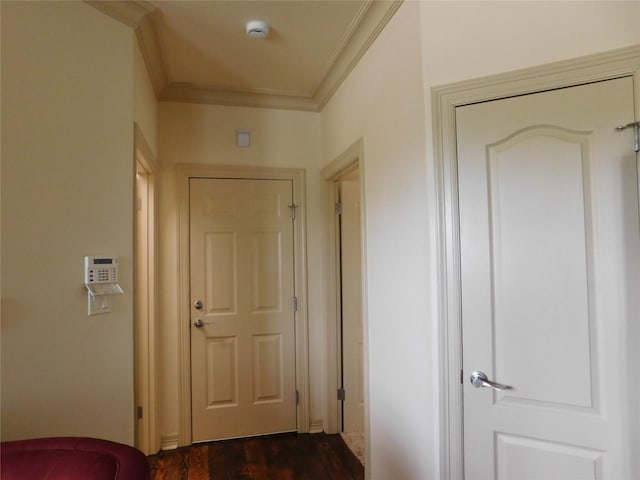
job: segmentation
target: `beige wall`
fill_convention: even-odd
[[[627,46],[640,42],[640,2],[636,1],[521,1],[515,2],[493,1],[426,1],[420,3],[420,12],[425,75],[426,86],[437,85],[568,59]]]
[[[178,376],[177,265],[176,199],[174,165],[182,163],[192,163],[218,165],[270,167],[293,167],[306,169],[306,196],[308,271],[308,308],[310,349],[311,389],[311,422],[322,420],[322,387],[324,340],[324,249],[323,236],[324,214],[319,169],[320,163],[320,116],[316,113],[285,111],[265,109],[172,103],[161,103],[159,107],[158,133],[161,171],[160,192],[160,290],[159,299],[161,350],[161,363],[160,367],[161,431],[165,437],[173,438],[178,430]],[[236,129],[249,129],[251,133],[251,146],[247,148],[236,147]]]
[[[2,2],[2,350],[1,354],[2,408],[2,440],[51,435],[90,435],[127,443],[133,442],[132,228],[133,150],[133,31],[82,2]],[[113,298],[113,313],[87,317],[87,293],[83,283],[83,255],[112,254],[121,257],[121,282],[125,294]]]
[[[363,183],[365,198],[368,340],[369,398],[371,467],[367,473],[373,478],[433,478],[432,467],[424,458],[433,447],[434,404],[428,369],[431,359],[432,328],[428,314],[429,236],[425,207],[428,203],[423,87],[421,62],[419,11],[418,3],[404,3],[377,40],[322,113],[324,163],[332,160],[361,136],[364,142]]]
[[[322,112],[323,162],[329,162],[361,136],[364,140],[364,175],[369,327],[369,377],[370,467],[366,474],[371,478],[441,478],[439,463],[439,395],[435,382],[439,371],[437,281],[437,226],[430,90],[435,85],[508,71],[640,43],[640,2],[428,2],[405,2],[370,49]]]

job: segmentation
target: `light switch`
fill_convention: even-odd
[[[96,295],[96,296],[89,294],[88,297],[88,315],[95,315],[99,314],[108,313],[112,311],[111,304],[111,295]]]
[[[250,145],[250,130],[240,129],[238,130],[237,131],[237,146],[240,147],[249,147]]]

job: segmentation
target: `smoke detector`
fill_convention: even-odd
[[[246,27],[246,31],[247,35],[253,38],[266,38],[269,33],[269,26],[266,22],[257,20],[247,22]]]

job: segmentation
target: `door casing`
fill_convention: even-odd
[[[432,88],[432,107],[438,217],[437,249],[438,261],[437,267],[438,343],[437,361],[440,366],[438,382],[439,400],[439,469],[441,478],[464,479],[462,395],[460,373],[462,369],[461,297],[460,278],[460,248],[458,222],[458,203],[455,113],[456,107],[474,103],[562,88],[625,76],[634,76],[635,117],[640,119],[640,45],[603,53],[488,77]],[[620,119],[621,123],[627,123],[629,119]]]
[[[178,369],[179,383],[179,420],[178,445],[183,446],[192,444],[191,405],[190,317],[191,308],[190,304],[189,237],[189,179],[194,178],[274,179],[291,180],[293,185],[293,200],[296,207],[296,221],[294,225],[294,264],[295,290],[298,301],[296,316],[295,346],[296,350],[296,385],[299,401],[297,408],[297,418],[298,432],[304,433],[309,431],[310,399],[309,376],[307,291],[305,211],[305,170],[298,169],[191,164],[176,165],[178,234],[178,298],[179,342],[178,347],[180,364]]]
[[[155,217],[155,173],[157,169],[156,160],[138,124],[134,124],[135,156],[136,176],[140,171],[145,192],[136,191],[136,204],[140,195],[145,195],[141,200],[141,205],[135,205],[136,233],[134,240],[135,246],[135,348],[135,387],[136,411],[135,446],[146,454],[157,452],[160,447],[160,440],[158,431],[157,396],[157,357],[158,331],[156,323],[156,314],[157,258],[156,254],[157,236]],[[138,208],[144,208],[144,219],[138,215]]]
[[[364,196],[364,143],[362,137],[356,141],[341,154],[330,162],[322,169],[321,174],[325,181],[326,214],[328,229],[326,240],[329,252],[328,264],[331,269],[328,276],[327,303],[327,309],[334,317],[327,322],[327,392],[325,408],[326,414],[321,429],[328,433],[337,433],[340,429],[340,412],[337,391],[340,385],[340,318],[338,258],[337,225],[335,210],[335,204],[338,198],[336,182],[341,176],[358,169],[360,189],[361,221],[361,276],[362,286],[361,297],[364,347],[365,351],[363,365],[365,376],[364,381],[365,403],[365,442],[368,437],[368,380],[367,343],[366,278],[366,242],[365,231],[366,208]],[[370,450],[367,446],[365,453]]]

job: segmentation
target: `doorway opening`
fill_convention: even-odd
[[[156,342],[155,313],[155,291],[156,287],[155,272],[155,189],[153,168],[154,158],[139,129],[136,124],[135,131],[135,199],[134,208],[135,230],[134,245],[135,261],[134,265],[135,299],[135,417],[135,446],[146,454],[157,452],[155,392],[156,385],[155,368]]]
[[[325,426],[326,432],[340,432],[347,443],[365,464],[366,446],[367,372],[366,314],[364,260],[365,256],[363,191],[361,179],[363,175],[362,150],[362,140],[359,140],[321,171],[327,183],[328,195],[330,266],[329,311],[334,312],[334,320],[328,324],[329,393],[327,408],[329,413]]]
[[[339,394],[341,423],[340,428],[341,432],[351,434],[364,433],[363,351],[364,347],[362,330],[361,245],[360,193],[359,172],[356,165],[356,169],[341,177],[335,183],[337,199],[336,205],[337,257],[338,286],[340,355],[340,383]]]

